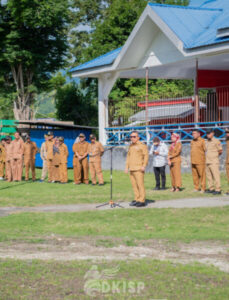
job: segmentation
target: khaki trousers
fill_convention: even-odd
[[[47,160],[45,160],[47,159],[43,160],[42,172],[41,176],[41,180],[45,180],[45,179],[47,175],[48,169],[47,164]]]
[[[192,172],[194,188],[197,190],[199,190],[200,187],[202,191],[205,191],[206,187],[206,180],[205,165],[203,164],[192,164]]]
[[[51,177],[52,175],[52,181],[60,181],[60,165],[52,165],[52,168],[51,175],[52,173]]]
[[[23,168],[22,159],[12,159],[11,164],[12,171],[13,177],[13,181],[21,181],[22,179],[22,174]]]
[[[48,159],[47,162],[48,176],[48,180],[49,182],[54,180],[53,177],[53,165],[52,160]]]
[[[145,202],[145,195],[144,178],[144,172],[140,171],[130,171],[130,178],[132,186],[134,193],[134,200],[140,202]]]
[[[0,177],[4,177],[4,176],[5,162],[1,161],[0,162]]]
[[[98,179],[99,184],[103,184],[104,183],[102,171],[101,165],[101,161],[99,160],[100,161],[90,162],[89,163],[89,167],[91,176],[92,184],[96,184],[96,177],[97,175]]]
[[[67,163],[60,163],[59,167],[60,177],[60,182],[65,183],[69,182],[68,181],[68,174]]]
[[[88,184],[89,182],[89,168],[88,161],[87,157],[82,160],[77,159],[79,158],[74,159],[74,167],[73,165],[74,171],[74,181],[76,184],[83,183]]]
[[[228,183],[229,181],[229,164],[227,162],[226,164],[226,172]]]
[[[31,160],[26,160],[24,161],[25,167],[25,180],[29,180],[29,171],[31,168],[32,174],[32,180],[36,180],[35,165],[35,160],[33,159],[29,159]]]
[[[182,184],[181,175],[181,163],[179,162],[174,162],[176,163],[172,163],[172,165],[170,167],[170,171],[171,181],[172,187],[177,188],[181,188]]]
[[[214,185],[215,187],[215,191],[221,191],[220,173],[219,168],[219,164],[206,164],[206,177],[207,175],[208,186],[209,190],[214,190]]]
[[[12,168],[11,161],[6,161],[5,170],[6,176],[5,176],[8,182],[9,180],[9,182],[12,181],[13,178],[12,173]]]

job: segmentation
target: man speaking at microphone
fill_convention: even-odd
[[[127,156],[125,173],[128,173],[130,170],[130,178],[134,193],[135,199],[135,200],[130,203],[130,206],[143,207],[145,206],[145,194],[144,179],[145,169],[148,163],[149,156],[148,154],[148,150],[147,146],[140,142],[140,138],[138,133],[137,131],[133,131],[130,136],[131,140],[131,144],[129,148]]]

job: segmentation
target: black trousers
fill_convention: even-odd
[[[166,181],[165,166],[161,167],[154,167],[154,171],[156,183],[156,187],[159,188],[160,188],[160,186],[163,188],[165,188]],[[161,186],[160,183],[160,176],[161,178]]]

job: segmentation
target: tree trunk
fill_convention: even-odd
[[[33,112],[31,108],[31,106],[33,99],[33,94],[29,91],[29,87],[32,83],[33,73],[28,70],[26,72],[24,76],[23,67],[21,63],[17,66],[11,66],[12,73],[14,81],[16,88],[17,94],[16,98],[14,102],[14,110],[13,108],[15,119],[18,120],[31,120],[33,117]]]

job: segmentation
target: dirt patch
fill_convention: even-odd
[[[186,244],[181,242],[174,244],[164,240],[130,241],[126,241],[119,239],[115,239],[107,237],[101,237],[96,239],[90,238],[63,238],[54,235],[46,238],[43,242],[39,243],[13,242],[9,243],[3,242],[0,243],[0,258],[9,258],[27,260],[35,259],[46,260],[68,261],[75,260],[132,260],[146,258],[161,260],[167,260],[186,264],[196,262],[216,266],[221,270],[229,273],[229,243],[225,243],[212,241],[198,242],[194,242]],[[131,243],[135,246],[126,246]]]

